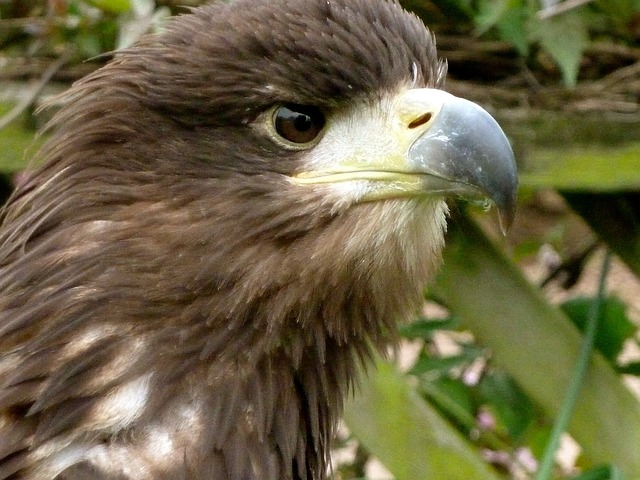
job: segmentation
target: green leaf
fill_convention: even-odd
[[[526,30],[526,25],[529,15],[527,9],[522,6],[511,6],[504,14],[497,25],[498,30],[502,39],[511,43],[516,49],[520,55],[525,56],[529,55],[529,42]]]
[[[632,362],[620,367],[618,367],[617,371],[621,374],[625,374],[629,375],[640,376],[640,362]]]
[[[530,13],[522,0],[483,0],[478,7],[478,13],[474,19],[476,26],[476,34],[481,35],[490,29],[495,27],[498,31],[502,39],[512,44],[518,51],[523,56],[527,55],[529,50],[529,43],[526,31],[526,23]]]
[[[623,302],[616,298],[610,296],[603,304],[602,316],[599,320],[596,334],[595,347],[614,365],[626,341],[634,335],[637,329],[626,314],[626,307]],[[596,300],[592,298],[579,297],[570,300],[562,304],[561,308],[578,328],[583,332],[591,309]]]
[[[547,51],[560,68],[565,85],[571,87],[576,86],[580,64],[583,54],[589,43],[589,37],[586,23],[578,13],[573,11],[565,14],[555,16],[542,20],[532,16],[529,23],[529,32],[530,40],[539,42],[543,49]]]
[[[391,471],[397,480],[436,479],[459,480],[495,480],[499,478],[484,461],[473,445],[452,427],[407,381],[406,376],[397,372],[393,366],[378,361],[376,370],[370,372],[354,399],[347,403],[344,417],[347,425],[355,437]]]
[[[84,32],[77,35],[75,39],[75,43],[84,57],[91,58],[100,55],[103,51],[101,42],[103,38],[99,35],[91,32]]]
[[[534,423],[526,433],[522,441],[522,444],[526,444],[530,449],[535,458],[541,458],[552,434],[552,424]]]
[[[445,375],[452,369],[466,366],[474,360],[482,355],[482,351],[477,350],[472,352],[464,352],[463,354],[446,357],[436,357],[424,355],[421,356],[409,373],[416,375],[422,375],[432,373],[437,373],[440,375]]]
[[[497,25],[508,11],[511,0],[480,0],[478,7],[478,13],[474,19],[476,26],[476,33],[479,35],[483,34],[491,28]]]
[[[89,4],[102,10],[113,13],[123,13],[129,11],[131,8],[131,0],[86,0],[88,4]]]
[[[452,419],[457,424],[461,426],[468,432],[475,427],[476,422],[475,418],[476,408],[472,393],[471,388],[459,379],[447,377],[441,377],[434,380],[424,380],[420,382],[420,390],[443,414]]]
[[[617,27],[618,31],[624,32],[632,30],[633,18],[640,10],[640,2],[635,2],[632,0],[597,0],[595,3],[595,7],[603,13],[609,21],[613,23],[613,28]]]
[[[533,188],[547,187],[570,191],[582,191],[601,192],[627,190],[637,190],[640,183],[640,141],[629,144],[622,144],[618,147],[608,146],[579,147],[575,146],[550,148],[546,147],[537,147],[531,150],[520,176],[521,185]],[[608,127],[601,124],[601,128]]]
[[[474,11],[473,6],[473,0],[448,0],[447,4],[452,5],[457,9],[462,12],[468,17],[472,16]]]
[[[13,122],[0,131],[0,143],[2,150],[0,157],[0,172],[7,173],[12,173],[25,168],[29,161],[31,156],[35,153],[42,142],[42,138],[35,138],[35,132],[26,128],[23,121],[25,117],[21,117]],[[12,107],[12,105],[0,103],[0,117],[6,114]]]
[[[483,377],[479,385],[479,390],[482,402],[486,404],[494,413],[499,421],[499,423],[505,427],[511,437],[518,441],[523,435],[535,418],[535,411],[533,403],[530,399],[506,373],[499,371],[495,371]]]
[[[450,224],[444,255],[444,266],[431,289],[443,302],[473,333],[478,342],[491,350],[493,364],[506,370],[547,417],[555,417],[559,411],[581,344],[581,334],[562,312],[548,303],[539,291],[530,285],[516,266],[490,242],[477,225],[467,218],[456,218]],[[640,441],[640,404],[606,360],[599,355],[594,355],[568,432],[580,443],[586,464],[615,463],[630,478],[640,477],[640,457],[637,452]]]
[[[433,319],[421,318],[407,325],[402,325],[399,329],[400,335],[409,339],[430,339],[435,331],[442,330],[455,330],[460,324],[459,319],[453,317],[443,319]]]
[[[622,480],[623,477],[621,472],[616,468],[609,465],[605,465],[603,466],[599,466],[588,470],[576,476],[571,477],[569,480]]]

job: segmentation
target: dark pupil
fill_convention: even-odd
[[[324,127],[325,121],[324,116],[318,108],[313,106],[293,104],[287,104],[277,109],[274,115],[274,125],[277,133],[284,138],[292,143],[301,144],[309,143],[317,137]]]
[[[303,132],[309,130],[312,126],[312,120],[310,116],[300,113],[294,115],[294,126],[298,131]]]

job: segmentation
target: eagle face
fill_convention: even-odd
[[[394,335],[396,322],[411,316],[421,305],[422,289],[440,262],[448,196],[491,197],[508,225],[514,213],[516,182],[513,154],[502,131],[484,109],[442,91],[446,67],[437,57],[434,39],[418,19],[390,0],[237,0],[203,7],[171,20],[163,34],[150,35],[71,88],[52,124],[53,134],[38,156],[42,164],[14,195],[5,210],[0,238],[0,478],[49,479],[326,479],[329,441],[359,365],[370,357],[370,346],[382,347]]]

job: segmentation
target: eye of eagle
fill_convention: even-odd
[[[276,108],[273,115],[273,127],[278,135],[283,139],[297,146],[304,146],[316,140],[324,128],[326,121],[323,112],[317,107],[309,105],[302,105],[289,103]]]

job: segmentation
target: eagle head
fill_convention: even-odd
[[[330,437],[359,365],[394,335],[396,322],[409,318],[421,305],[423,288],[440,263],[449,196],[493,199],[506,226],[513,218],[516,190],[515,164],[509,143],[495,121],[480,107],[442,91],[447,65],[437,58],[434,38],[417,17],[404,11],[395,0],[237,0],[205,6],[171,20],[161,33],[149,35],[76,84],[62,97],[63,107],[52,121],[52,134],[38,155],[40,165],[17,190],[4,211],[0,237],[0,478],[45,479],[326,479]]]

